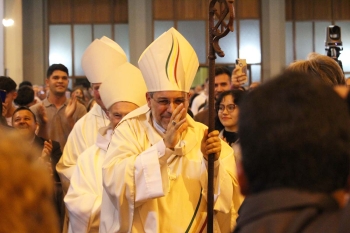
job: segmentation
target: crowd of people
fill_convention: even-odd
[[[0,143],[2,161],[0,174],[3,190],[0,200],[2,208],[0,229],[6,232],[101,232],[207,232],[208,156],[214,154],[214,232],[350,232],[350,227],[347,220],[350,215],[349,192],[350,182],[350,96],[343,71],[333,59],[313,52],[304,60],[293,62],[278,76],[263,84],[255,82],[248,87],[246,74],[240,72],[238,67],[231,70],[223,65],[215,67],[214,96],[208,96],[209,81],[192,88],[192,83],[199,65],[196,53],[187,40],[172,27],[150,44],[140,56],[137,67],[129,63],[123,48],[107,37],[93,40],[82,56],[82,67],[92,89],[77,86],[68,95],[69,71],[63,64],[52,64],[47,71],[44,89],[25,81],[18,86],[10,77],[0,76],[0,88],[7,94],[1,102],[0,129],[6,136]],[[215,98],[215,130],[208,132],[209,115],[208,98]]]

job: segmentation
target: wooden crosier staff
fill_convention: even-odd
[[[215,98],[214,94],[215,80],[215,63],[216,55],[217,53],[220,57],[224,57],[224,53],[221,49],[219,45],[219,40],[227,35],[229,31],[233,31],[234,9],[234,0],[211,0],[209,4],[209,48],[209,53],[208,57],[209,61],[209,95],[208,99],[209,107],[209,132],[215,130],[215,113],[214,104]],[[210,154],[208,158],[208,176],[207,211],[207,232],[209,233],[213,232],[214,201],[214,154]],[[229,20],[227,24],[223,21],[229,13]],[[218,3],[220,11],[219,14],[215,7],[216,3]],[[217,21],[214,26],[214,16],[217,16]]]

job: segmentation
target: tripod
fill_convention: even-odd
[[[338,59],[340,54],[340,51],[344,49],[341,47],[333,47],[334,46],[327,48],[326,46],[325,50],[327,51],[327,56],[332,58],[338,63],[342,70],[343,70],[342,61]]]
[[[339,59],[340,51],[344,49],[342,48],[341,33],[341,29],[339,26],[333,25],[331,25],[326,28],[326,37],[325,44],[326,48],[325,49],[327,52],[327,56],[332,58],[338,63],[344,73],[342,63]]]

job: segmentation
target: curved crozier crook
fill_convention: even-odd
[[[210,5],[212,9],[214,8],[216,2],[217,2],[221,3],[220,4],[221,11],[219,16],[217,13],[217,9],[213,10],[214,11],[216,16],[218,16],[218,21],[212,30],[212,35],[214,35],[213,42],[213,48],[215,52],[219,56],[224,58],[225,54],[222,50],[219,44],[219,40],[227,35],[229,32],[234,30],[233,26],[234,14],[233,0],[218,0],[216,1],[212,1]],[[229,15],[229,20],[227,24],[224,21],[228,13]],[[221,8],[222,4],[225,8]]]

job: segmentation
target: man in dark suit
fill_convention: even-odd
[[[25,107],[18,107],[14,112],[12,119],[12,123],[13,127],[17,130],[18,134],[28,142],[27,148],[30,149],[33,145],[37,147],[42,151],[41,155],[38,155],[38,158],[48,165],[48,169],[50,170],[54,180],[55,184],[55,202],[59,217],[64,216],[64,210],[63,197],[61,185],[59,177],[56,170],[56,165],[60,158],[62,154],[60,147],[60,145],[57,141],[47,140],[43,138],[37,136],[35,133],[38,127],[38,123],[34,114],[29,108]]]

